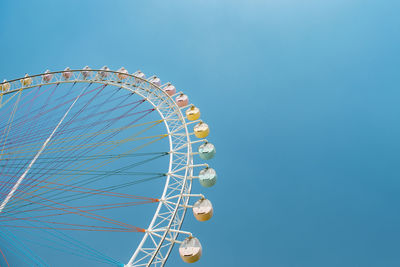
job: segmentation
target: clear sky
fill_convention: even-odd
[[[131,73],[139,69],[150,75],[155,73],[164,81],[170,81],[190,96],[193,102],[202,109],[202,117],[211,127],[210,139],[217,146],[217,157],[210,163],[220,175],[217,185],[209,190],[198,186],[194,189],[205,193],[215,206],[215,217],[207,223],[198,223],[189,215],[182,228],[196,234],[203,244],[204,254],[197,266],[348,267],[400,266],[399,160],[400,142],[399,73],[400,51],[400,2],[371,0],[263,0],[169,0],[57,1],[51,0],[21,1],[1,0],[0,5],[0,78],[13,79],[26,73],[37,74],[49,69],[79,68],[88,65],[94,68],[106,65],[115,70],[124,65]],[[183,266],[175,247],[167,266]]]

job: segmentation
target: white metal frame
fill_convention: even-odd
[[[167,259],[175,243],[180,243],[177,239],[179,234],[192,234],[180,230],[191,195],[193,168],[208,165],[204,164],[194,165],[193,158],[192,144],[204,140],[191,141],[189,129],[181,108],[177,105],[173,98],[179,94],[170,97],[162,88],[169,84],[158,86],[147,79],[145,79],[129,74],[106,70],[74,70],[51,72],[28,77],[32,79],[31,85],[23,86],[23,82],[26,77],[9,81],[9,89],[0,93],[0,108],[8,102],[10,98],[3,102],[3,96],[40,86],[63,83],[96,83],[116,86],[127,90],[140,96],[148,102],[156,109],[163,120],[169,137],[170,151],[169,167],[164,189],[155,213],[139,245],[134,252],[130,260],[125,266],[129,267],[138,266],[164,266]],[[71,72],[72,76],[68,80],[63,77],[64,72]],[[42,78],[49,74],[54,76],[47,82]],[[122,80],[118,78],[118,73],[128,77]],[[107,73],[106,77],[101,77],[98,72]],[[87,76],[82,75],[82,71],[88,72]],[[0,82],[0,86],[5,84]]]

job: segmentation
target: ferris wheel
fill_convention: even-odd
[[[0,266],[11,266],[119,266],[164,266],[175,244],[179,245],[179,254],[183,261],[189,263],[197,262],[202,254],[202,247],[199,240],[190,232],[180,230],[188,208],[198,221],[208,221],[213,215],[213,205],[203,194],[192,193],[192,186],[201,185],[206,188],[215,185],[217,178],[216,171],[204,162],[213,158],[216,152],[214,145],[205,139],[209,134],[209,126],[200,119],[200,110],[189,102],[188,96],[179,91],[170,83],[163,84],[159,78],[154,76],[148,78],[140,71],[130,74],[124,67],[112,72],[107,66],[96,70],[86,67],[78,70],[50,71],[0,83]]]

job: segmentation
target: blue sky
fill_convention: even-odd
[[[211,163],[219,175],[218,185],[210,189],[194,188],[203,192],[212,200],[216,210],[212,221],[200,224],[188,216],[183,228],[196,234],[204,246],[204,256],[195,266],[272,266],[277,267],[346,266],[399,266],[400,216],[398,210],[400,184],[398,162],[400,145],[399,72],[400,22],[398,1],[346,0],[325,1],[261,0],[232,1],[222,0],[185,1],[181,0],[116,1],[18,1],[2,0],[0,4],[0,78],[17,78],[26,73],[37,74],[49,69],[79,68],[88,65],[94,68],[106,65],[115,70],[124,65],[131,73],[139,69],[148,74],[156,74],[164,81],[170,81],[190,96],[192,101],[202,109],[202,117],[211,127],[210,140],[217,146],[217,157]],[[175,249],[171,255],[169,266],[183,266]]]

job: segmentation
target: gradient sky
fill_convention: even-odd
[[[88,65],[94,68],[106,65],[115,70],[124,65],[131,73],[139,69],[149,75],[156,74],[164,81],[170,81],[190,96],[193,103],[201,107],[203,119],[211,126],[210,140],[217,146],[217,157],[210,163],[219,173],[218,185],[208,190],[198,186],[193,190],[205,193],[215,206],[215,217],[207,223],[200,223],[188,216],[182,229],[193,232],[202,242],[204,249],[203,258],[193,266],[350,267],[400,266],[399,160],[400,148],[399,100],[400,32],[400,1],[346,0],[323,1],[269,0],[166,0],[60,1],[50,0],[22,1],[0,0],[0,78],[13,79],[28,73],[37,74],[49,69],[60,70],[68,66],[75,69]],[[174,248],[167,266],[184,266]]]

